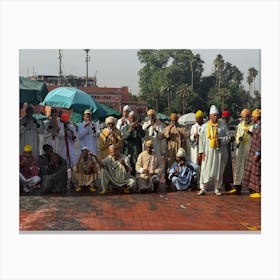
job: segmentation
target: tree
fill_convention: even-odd
[[[161,88],[161,92],[166,94],[167,96],[167,102],[168,114],[172,113],[171,112],[170,99],[173,94],[175,91],[175,87],[173,83],[169,81],[165,81],[162,86]]]
[[[248,69],[250,79],[253,83],[254,86],[253,93],[255,93],[255,79],[258,74],[258,71],[253,67],[252,67]]]
[[[223,59],[222,55],[218,54],[215,60],[214,61],[215,71],[216,75],[217,91],[217,92],[219,96],[221,85],[222,73],[224,69],[224,63],[225,63]]]
[[[190,95],[193,91],[191,86],[185,84],[181,84],[178,88],[177,93],[182,99],[182,114],[184,115],[186,111],[186,98],[189,97],[190,97]]]

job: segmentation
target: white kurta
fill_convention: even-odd
[[[120,130],[120,131],[123,136],[123,131],[124,127],[125,127],[130,123],[128,119],[129,118],[125,118],[125,119],[124,123],[121,117],[120,119],[118,119],[116,126],[116,128]]]
[[[244,141],[244,138],[240,143],[239,139],[240,137],[244,137],[244,127],[243,123],[240,123],[237,128],[236,138],[236,142],[239,147],[236,150],[236,161],[234,179],[234,185],[241,185],[241,183],[245,167],[246,162],[250,147],[251,139],[251,135],[247,133],[247,142]],[[252,124],[248,126],[249,131],[253,132],[253,124]]]
[[[67,137],[67,143],[66,142],[65,136],[64,139],[65,142],[63,148],[64,158],[65,158],[67,162],[67,166],[73,168],[77,161],[76,149],[75,148],[75,143],[77,140],[76,126],[72,125],[69,124],[68,127],[72,132],[72,133],[70,131],[66,132]],[[76,138],[75,140],[72,140],[72,134],[73,132],[73,134]],[[68,156],[67,149],[67,144],[68,143],[69,153],[69,155]]]
[[[31,119],[31,120],[25,117],[24,118],[20,120],[20,153],[22,153],[25,145],[31,145],[32,147],[32,154],[36,160],[38,160],[39,154],[39,131],[37,127],[37,121],[35,124],[35,121]]]
[[[66,159],[63,150],[65,141],[64,138],[65,133],[64,130],[64,125],[59,119],[57,122],[59,129],[59,131],[56,136],[52,136],[51,134],[51,130],[47,128],[44,131],[44,137],[43,144],[48,144],[52,146],[54,152],[58,154],[64,159]]]
[[[144,122],[142,127],[146,134],[143,141],[152,140],[154,150],[155,154],[160,157],[164,154],[165,154],[166,144],[165,140],[163,140],[164,129],[164,125],[159,121],[157,119],[157,122],[152,125],[150,120]]]
[[[227,143],[229,143],[231,138],[230,139],[229,131],[226,125],[219,121],[219,124],[217,128],[217,136],[220,140],[220,148],[218,149],[210,147],[210,140],[207,136],[207,123],[203,124],[201,128],[201,131],[199,143],[199,153],[205,153],[206,156],[204,160],[202,160],[201,166],[200,183],[200,187],[203,188],[203,185],[214,181],[215,188],[221,188],[223,178],[223,174],[225,166],[226,165],[228,156],[227,151]]]
[[[198,150],[198,144],[199,142],[197,138],[195,140],[194,135],[196,133],[198,133],[200,135],[201,128],[201,124],[200,126],[196,121],[196,123],[192,125],[190,132],[190,159],[193,163],[197,164]]]
[[[96,155],[98,155],[98,138],[100,134],[100,128],[97,123],[93,122],[92,123],[94,126],[95,130],[90,127],[90,125],[89,125],[85,127],[85,122],[84,120],[81,124],[80,122],[78,129],[79,145],[81,148],[85,146],[90,150],[90,152]]]

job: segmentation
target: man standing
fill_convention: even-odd
[[[79,124],[78,129],[79,144],[80,148],[84,147],[88,147],[89,151],[92,153],[97,154],[98,152],[98,138],[100,134],[100,129],[97,123],[93,122],[92,119],[92,113],[90,109],[86,109],[84,112],[83,118],[84,118],[83,122]]]
[[[38,160],[39,154],[39,131],[38,131],[40,126],[36,119],[33,116],[34,111],[32,107],[27,107],[26,110],[26,116],[21,119],[20,122],[20,151],[24,150],[25,145],[31,145],[32,147],[32,154],[36,160]]]
[[[158,188],[160,180],[160,176],[163,171],[163,162],[160,157],[156,156],[158,155],[153,152],[153,145],[151,140],[147,140],[145,143],[145,151],[139,154],[136,164],[135,168],[137,173],[136,178],[138,187],[138,191],[140,192],[149,190],[154,191]]]
[[[170,121],[171,119],[170,125],[165,129],[164,136],[167,142],[166,154],[167,158],[167,164],[166,168],[170,168],[171,164],[175,161],[177,152],[179,148],[183,148],[186,152],[187,144],[188,132],[185,126],[183,125],[178,124],[178,117],[176,113],[172,113],[170,116]]]
[[[206,194],[206,186],[213,181],[214,185],[214,189],[215,194],[219,196],[222,194],[220,190],[222,185],[223,175],[224,170],[227,160],[228,155],[227,150],[227,145],[230,141],[229,131],[225,124],[219,121],[218,122],[219,115],[218,108],[213,104],[210,109],[209,116],[210,120],[206,123],[202,125],[199,144],[199,152],[201,159],[200,189],[200,191],[196,194],[201,195]]]
[[[64,137],[65,143],[63,147],[64,158],[66,159],[68,168],[73,168],[76,162],[76,157],[75,142],[77,137],[76,134],[76,130],[74,126],[70,124],[69,123],[69,115],[65,113],[61,115],[61,121],[62,121],[64,125],[65,135]]]
[[[40,183],[41,179],[38,175],[39,175],[39,169],[37,163],[37,162],[32,155],[32,146],[30,145],[25,145],[23,151],[23,152],[20,156],[20,181],[23,187],[24,192],[30,192],[30,189]]]
[[[241,192],[242,186],[241,184],[246,162],[248,155],[251,141],[251,137],[253,130],[253,125],[251,122],[251,111],[248,109],[243,109],[240,115],[242,119],[240,123],[238,124],[237,131],[235,139],[237,145],[236,154],[236,161],[234,179],[234,189],[233,189],[228,193],[233,193],[240,194]]]
[[[137,159],[138,155],[142,152],[142,140],[145,134],[143,130],[141,125],[137,121],[133,111],[131,111],[128,116],[129,123],[123,130],[123,154],[126,156],[130,156],[130,160],[132,168],[132,173],[130,174],[135,175],[135,166]]]
[[[230,191],[232,188],[231,184],[233,183],[233,178],[232,163],[232,159],[231,152],[232,142],[234,142],[235,138],[236,137],[232,136],[230,141],[227,145],[227,150],[228,156],[225,168],[224,170],[223,181],[222,185],[224,186],[225,191]],[[222,120],[227,127],[228,128],[231,116],[230,117],[230,113],[228,110],[224,110],[222,113]]]
[[[252,120],[254,124],[253,134],[252,136],[250,148],[248,156],[246,163],[244,174],[242,181],[242,186],[247,186],[249,189],[250,197],[255,198],[261,198],[261,109],[255,109],[252,113]]]
[[[136,188],[136,183],[135,178],[130,174],[131,170],[130,162],[129,158],[119,154],[119,148],[115,147],[115,145],[109,145],[109,155],[101,161],[95,154],[93,156],[101,167],[101,182],[102,190],[99,194],[105,194],[109,192],[108,184],[111,184],[116,187],[120,188],[124,188],[124,193],[128,193]]]
[[[196,164],[200,164],[200,162],[198,162],[198,146],[200,133],[202,124],[203,124],[203,119],[204,115],[202,111],[200,110],[199,110],[195,113],[195,117],[196,123],[192,125],[190,132],[190,158],[192,162]]]
[[[152,141],[153,146],[158,157],[161,157],[166,152],[163,146],[163,142],[164,126],[161,122],[161,121],[156,118],[156,114],[154,109],[149,109],[147,113],[149,120],[143,123],[143,129],[145,132],[145,141],[150,140]]]
[[[123,133],[123,128],[129,124],[128,114],[130,113],[130,107],[127,105],[126,104],[123,108],[122,112],[122,116],[117,122],[116,127],[119,131],[120,129],[121,134],[123,134],[122,131]]]
[[[45,130],[44,137],[44,144],[47,144],[51,146],[55,152],[61,156],[63,159],[64,157],[63,149],[64,145],[64,139],[65,135],[64,126],[63,124],[58,117],[58,110],[53,108],[51,111],[51,116],[47,129]]]
[[[120,150],[122,147],[122,142],[123,144],[122,137],[120,131],[116,128],[116,124],[117,120],[114,117],[110,116],[105,119],[106,128],[103,129],[100,134],[99,138],[99,142],[100,158],[101,160],[105,158],[109,155],[109,146],[113,144],[115,148]]]

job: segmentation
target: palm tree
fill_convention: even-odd
[[[230,96],[230,92],[229,90],[225,88],[221,88],[220,92],[219,96],[220,94],[221,100],[221,110],[224,111],[225,107],[225,99]]]
[[[166,93],[167,95],[167,100],[168,114],[170,114],[171,110],[170,102],[170,98],[175,90],[175,85],[168,81],[165,81],[161,87],[161,90],[159,90],[163,93]]]
[[[219,95],[221,86],[222,70],[223,72],[225,63],[223,59],[222,55],[218,54],[215,60],[214,61],[215,70],[216,74],[216,79],[218,95]]]
[[[192,52],[188,55],[189,59],[189,62],[188,62],[191,73],[191,88],[193,91],[194,85],[194,74],[197,68],[202,68],[202,63],[204,63],[204,61],[202,61],[200,55],[198,54],[194,55]]]
[[[255,79],[258,74],[258,71],[253,67],[252,67],[248,69],[249,75],[251,78],[253,82],[254,88],[253,94],[254,92],[255,94]]]
[[[193,91],[191,86],[185,84],[181,84],[178,88],[177,93],[181,98],[182,96],[182,110],[183,108],[182,112],[183,116],[185,114],[186,106],[186,97],[190,98],[189,97],[190,95]]]

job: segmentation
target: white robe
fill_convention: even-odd
[[[90,152],[96,155],[98,155],[98,138],[100,134],[100,128],[97,123],[93,122],[91,123],[94,125],[95,129],[95,131],[88,125],[87,127],[83,127],[85,126],[85,121],[83,121],[83,122],[79,124],[78,130],[79,144],[80,148],[81,148],[85,146],[90,150]]]
[[[27,145],[31,145],[32,147],[32,154],[36,160],[38,160],[39,154],[39,130],[37,127],[37,123],[34,122],[34,120],[31,120],[25,117],[20,120],[20,153],[23,152],[24,146]]]
[[[208,123],[203,124],[201,128],[201,132],[199,142],[199,153],[205,153],[206,156],[204,160],[202,160],[201,167],[200,182],[200,186],[202,189],[204,185],[214,181],[215,189],[220,188],[222,183],[224,170],[228,158],[227,145],[230,141],[231,138],[227,126],[223,123],[219,121],[219,124],[217,128],[217,136],[220,140],[220,148],[218,149],[210,147],[210,140],[207,136],[207,127]]]
[[[57,135],[58,136],[53,137],[51,134],[51,131],[47,128],[45,128],[44,133],[44,137],[43,144],[48,144],[52,146],[54,152],[58,154],[64,159],[65,159],[65,156],[63,150],[65,144],[64,135],[65,137],[64,124],[59,120],[58,119],[57,123],[60,130],[59,131]]]
[[[164,130],[165,132],[164,126],[161,122],[157,122],[152,125],[150,120],[144,122],[142,127],[146,134],[143,141],[152,140],[154,151],[157,156],[160,157],[165,154],[166,150],[166,142],[163,138]]]
[[[200,135],[201,128],[201,124],[200,126],[196,121],[196,123],[192,125],[190,133],[190,159],[193,163],[197,164],[198,150],[198,144],[199,142],[194,138],[194,134],[197,133]]]

